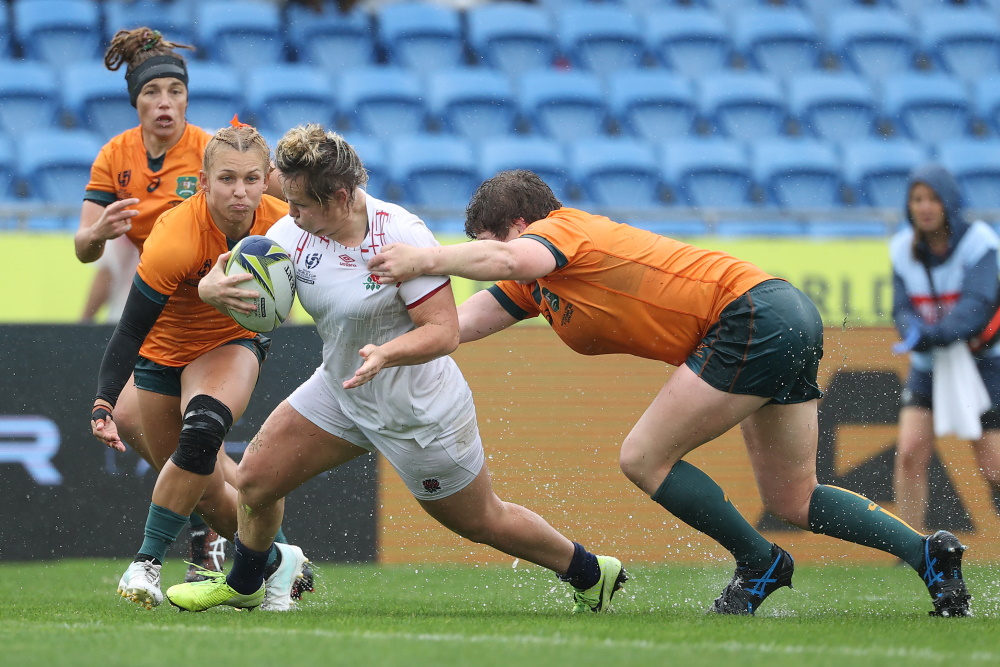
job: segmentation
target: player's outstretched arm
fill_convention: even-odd
[[[531,239],[515,239],[508,242],[482,240],[449,246],[429,247],[415,247],[403,244],[390,244],[384,247],[381,252],[369,261],[368,267],[381,283],[388,284],[409,280],[420,275],[452,275],[480,281],[512,280],[531,281],[545,276],[556,268],[555,258],[544,245]]]

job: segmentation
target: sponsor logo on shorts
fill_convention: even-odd
[[[430,478],[428,479],[422,480],[422,485],[426,492],[431,493],[435,493],[441,489],[441,485],[438,479],[434,478]]]

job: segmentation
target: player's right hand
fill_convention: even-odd
[[[105,405],[95,405],[92,413],[91,426],[93,435],[107,446],[121,452],[125,452],[126,448],[124,444],[121,440],[117,432],[117,427],[110,412]]]
[[[254,291],[237,287],[237,285],[253,278],[249,273],[235,273],[231,275],[227,275],[224,268],[232,252],[227,252],[220,255],[211,270],[199,281],[198,290],[200,299],[227,315],[231,309],[248,314],[254,312],[257,307],[255,303],[245,300],[258,298],[258,294]]]
[[[132,229],[132,218],[139,215],[139,211],[128,207],[138,204],[140,200],[136,197],[114,201],[106,207],[91,229],[96,241],[107,241],[119,237]]]

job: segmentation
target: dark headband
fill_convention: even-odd
[[[188,76],[185,63],[179,58],[169,55],[159,55],[148,59],[127,73],[126,78],[131,105],[136,108],[138,95],[146,83],[157,78],[178,78],[186,87],[188,83]]]

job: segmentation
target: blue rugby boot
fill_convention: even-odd
[[[961,569],[962,556],[967,547],[961,544],[957,537],[948,531],[941,530],[924,538],[924,560],[922,566],[918,571],[927,587],[933,601],[934,611],[928,613],[932,616],[949,617],[964,617],[971,616],[970,602],[971,598],[964,581]]]
[[[786,551],[776,545],[772,545],[772,562],[767,568],[751,568],[744,564],[738,563],[732,579],[708,611],[712,613],[732,615],[753,615],[766,598],[773,592],[784,586],[792,588],[792,577],[794,569],[794,560]]]

